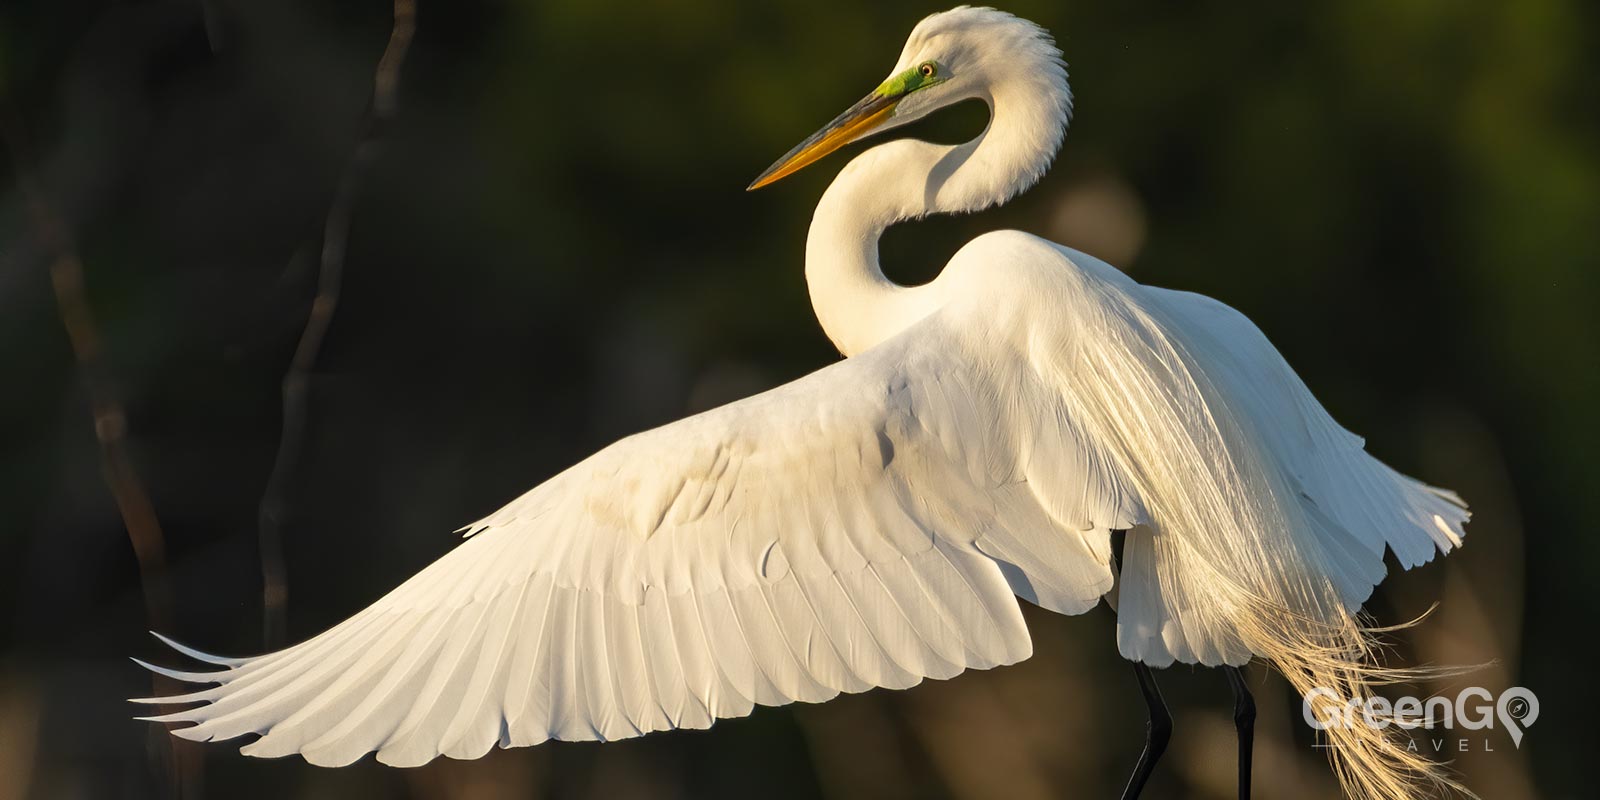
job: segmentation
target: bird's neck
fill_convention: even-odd
[[[814,310],[826,334],[846,357],[863,351],[914,324],[944,304],[944,286],[937,280],[920,287],[899,286],[884,275],[879,260],[879,238],[891,224],[933,213],[973,212],[1004,201],[1031,185],[1046,169],[1064,134],[1067,116],[1065,88],[1018,85],[982,96],[991,108],[991,119],[984,132],[970,142],[952,146],[902,139],[874,147],[851,161],[828,188],[818,205],[809,232],[806,255],[806,278]]]

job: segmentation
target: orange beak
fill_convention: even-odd
[[[747,187],[747,191],[753,191],[775,182],[802,169],[841,147],[872,132],[891,116],[901,97],[884,95],[876,91],[858,102],[816,133],[795,147],[767,169]]]

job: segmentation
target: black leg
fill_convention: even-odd
[[[1144,698],[1149,710],[1149,719],[1145,746],[1127,786],[1122,796],[1123,800],[1133,800],[1139,796],[1170,740],[1172,729],[1172,720],[1149,667],[1143,663],[1135,662],[1134,668]]]
[[[1249,800],[1252,768],[1253,728],[1256,716],[1256,707],[1242,670],[1238,667],[1228,666],[1224,668],[1229,680],[1235,700],[1234,717],[1238,740],[1238,791],[1240,800]]]

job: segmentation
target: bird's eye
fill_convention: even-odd
[[[932,62],[926,62],[919,66],[919,73],[925,78],[933,78],[937,73],[937,66]]]

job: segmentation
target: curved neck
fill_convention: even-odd
[[[992,109],[989,124],[977,138],[960,145],[940,145],[914,140],[896,140],[870,149],[851,161],[825,192],[816,209],[807,240],[806,277],[814,310],[825,332],[845,356],[857,354],[898,333],[944,305],[940,280],[918,287],[904,287],[889,280],[880,268],[878,243],[883,232],[894,223],[932,213],[973,212],[1004,201],[1031,185],[1046,170],[1065,132],[1068,101],[1064,87],[1018,84],[998,86],[982,97]]]

